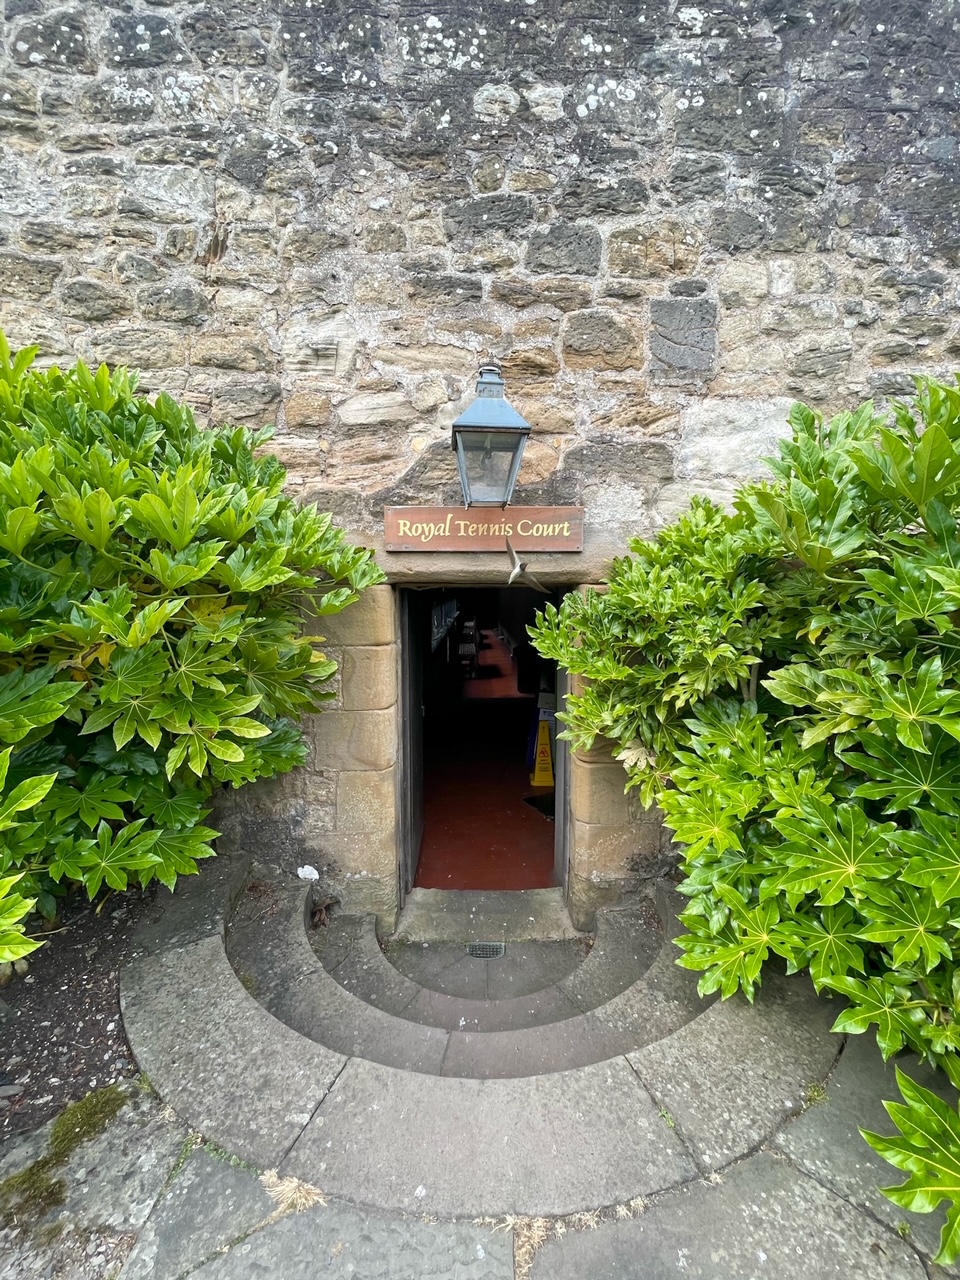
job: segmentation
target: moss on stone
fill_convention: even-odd
[[[92,1093],[80,1101],[69,1105],[53,1123],[47,1153],[28,1167],[0,1182],[0,1227],[22,1226],[27,1223],[38,1224],[51,1212],[65,1203],[67,1187],[65,1180],[55,1175],[79,1146],[102,1133],[126,1103],[127,1095],[122,1085],[116,1084]]]

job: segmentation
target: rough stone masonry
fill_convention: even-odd
[[[834,409],[911,390],[913,373],[947,374],[960,364],[960,168],[957,131],[960,14],[956,0],[468,0],[232,0],[228,3],[0,0],[0,322],[15,344],[40,342],[45,361],[90,360],[139,366],[146,388],[180,394],[211,420],[277,425],[276,449],[299,493],[333,510],[355,534],[376,544],[385,504],[457,501],[448,426],[470,396],[480,356],[501,356],[511,399],[533,425],[516,501],[584,504],[588,545],[619,546],[679,512],[694,490],[725,498],[774,446],[794,397]],[[354,684],[321,720],[313,772],[288,780],[271,812],[294,844],[372,887],[370,901],[388,915],[396,893],[395,812],[383,806],[397,792],[395,650],[389,601],[369,600],[369,634],[343,644],[344,666],[381,673],[361,706]],[[578,847],[611,850],[579,869],[588,881],[624,874],[631,842],[585,817]]]

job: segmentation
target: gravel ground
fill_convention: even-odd
[[[81,893],[66,900],[58,930],[43,935],[46,945],[29,956],[30,972],[0,989],[0,1143],[11,1135],[36,1128],[93,1090],[136,1075],[137,1068],[124,1034],[119,1007],[118,974],[131,955],[133,930],[140,920],[158,913],[155,886],[144,892],[110,893],[91,904]]]

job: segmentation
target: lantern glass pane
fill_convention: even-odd
[[[525,432],[501,430],[491,431],[460,429],[457,433],[457,451],[465,499],[469,505],[504,505],[509,501],[525,438]]]

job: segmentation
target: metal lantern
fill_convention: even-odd
[[[480,369],[476,390],[476,398],[452,425],[452,445],[456,453],[465,506],[505,507],[510,501],[520,467],[525,444],[532,427],[509,403],[504,396],[504,382],[498,365],[488,364]]]

